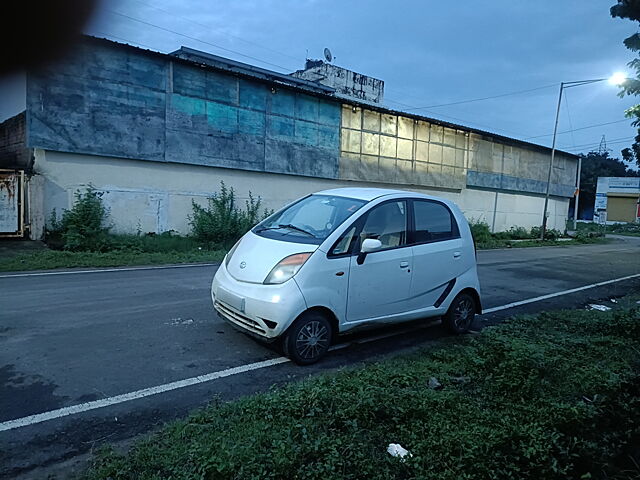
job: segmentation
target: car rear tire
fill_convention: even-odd
[[[458,334],[468,332],[472,325],[475,317],[475,313],[477,309],[476,301],[472,295],[463,291],[455,297],[443,319],[443,323],[446,328],[453,333]]]
[[[331,343],[332,335],[333,334],[330,322],[320,312],[308,312],[296,320],[286,333],[283,339],[282,345],[284,354],[290,358],[299,365],[309,365],[317,362],[326,354]]]

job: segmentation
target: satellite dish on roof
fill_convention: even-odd
[[[327,62],[331,62],[333,58],[332,55],[331,51],[327,48],[324,48],[324,56],[327,61]]]

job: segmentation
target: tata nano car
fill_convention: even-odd
[[[267,341],[281,340],[284,353],[300,365],[314,363],[324,355],[337,335],[354,329],[440,316],[451,331],[461,333],[468,330],[476,314],[481,313],[480,290],[477,274],[475,248],[467,221],[455,203],[444,199],[411,192],[368,188],[342,188],[319,192],[297,200],[267,218],[242,237],[229,252],[214,277],[211,290],[214,307],[220,316],[244,331]]]

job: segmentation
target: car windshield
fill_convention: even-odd
[[[300,243],[320,244],[342,223],[366,203],[362,200],[344,197],[325,195],[310,195],[269,217],[255,227],[252,231],[258,235],[269,238]]]

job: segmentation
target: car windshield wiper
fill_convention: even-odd
[[[278,227],[283,228],[287,228],[304,233],[313,237],[316,238],[316,236],[312,233],[306,230],[296,226],[292,224],[279,224]]]
[[[306,234],[313,237],[313,238],[317,238],[314,234],[306,230],[292,224],[280,224],[276,226],[267,227],[263,227],[255,231],[259,232],[267,230],[281,229],[286,228],[301,232],[302,233]]]

